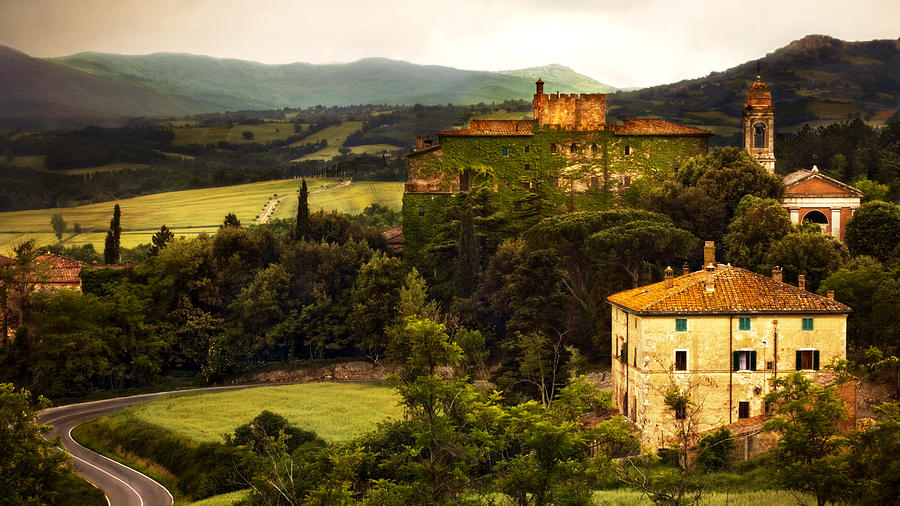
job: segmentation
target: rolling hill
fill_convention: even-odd
[[[160,53],[139,56],[93,53],[81,53],[65,57],[46,59],[33,58],[13,49],[0,46],[0,117],[57,117],[164,116],[235,110],[387,103],[400,105],[493,102],[529,97],[533,93],[535,76],[532,71],[547,70],[544,78],[549,87],[579,92],[615,89],[559,65],[503,73],[465,70],[433,65],[425,66],[381,58],[367,58],[352,63],[320,65],[301,63],[274,65],[185,54]]]
[[[900,117],[900,40],[878,40],[862,42],[848,42],[821,35],[810,35],[773,52],[758,60],[760,71],[772,94],[775,106],[776,128],[781,131],[793,131],[807,123],[820,124],[859,118],[876,125]],[[736,144],[747,89],[757,75],[757,61],[750,61],[721,72],[714,72],[705,77],[628,92],[618,92],[608,97],[610,118],[619,120],[636,117],[663,116],[667,119],[712,130],[726,143]]]

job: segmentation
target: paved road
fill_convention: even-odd
[[[67,450],[72,456],[72,465],[77,472],[105,493],[110,506],[167,506],[173,503],[172,495],[166,488],[150,478],[132,469],[86,449],[72,439],[71,431],[75,426],[112,413],[129,406],[175,393],[240,389],[259,385],[238,385],[234,386],[185,390],[174,392],[164,392],[76,404],[47,409],[39,413],[39,423],[53,425],[54,429],[48,435],[49,439],[59,434]]]

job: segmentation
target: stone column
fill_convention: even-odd
[[[831,208],[831,215],[830,219],[831,225],[831,235],[840,241],[841,223],[841,208]]]

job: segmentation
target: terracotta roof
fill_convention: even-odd
[[[607,300],[614,305],[638,314],[685,314],[782,313],[848,313],[852,310],[847,306],[838,302],[738,267],[719,265],[714,272],[714,290],[706,291],[707,272],[700,271],[673,278],[673,288],[667,288],[664,281],[620,292],[609,296]]]
[[[11,265],[15,263],[15,260],[11,258],[0,255],[0,267],[8,265]]]
[[[712,135],[712,132],[671,122],[663,119],[626,119],[622,125],[613,125],[615,133],[619,135]]]
[[[36,261],[42,263],[48,271],[47,274],[47,279],[42,279],[41,282],[56,283],[72,283],[76,284],[81,283],[80,275],[83,264],[79,261],[56,254],[47,253],[37,257]]]
[[[382,232],[382,236],[385,238],[389,251],[396,253],[400,253],[403,252],[404,246],[404,236],[402,227],[391,227],[386,229]]]
[[[441,136],[529,136],[533,135],[533,130],[534,120],[471,120],[469,127],[464,129],[446,130],[437,133]]]
[[[760,76],[757,76],[757,79],[748,89],[746,101],[746,105],[751,106],[756,106],[760,105],[765,106],[772,106],[772,99],[771,94],[765,82],[761,81]]]
[[[812,179],[816,179],[828,183],[837,187],[845,193],[850,193],[861,198],[864,194],[859,190],[852,186],[830,177],[820,172],[814,166],[814,170],[809,170],[801,169],[791,173],[783,177],[783,182],[786,192],[792,187],[796,186],[805,181]],[[817,192],[816,195],[824,195]]]

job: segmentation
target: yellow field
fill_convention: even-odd
[[[22,156],[17,156],[12,160],[11,164],[17,167],[36,169],[43,169],[46,155],[26,155]]]
[[[179,127],[173,128],[175,135],[174,144],[182,145],[193,144],[215,144],[222,140],[232,143],[247,143],[254,142],[263,143],[275,140],[284,139],[295,134],[293,124],[284,122],[272,122],[255,125],[247,125],[235,124],[230,130],[227,126],[195,127]],[[244,130],[254,132],[254,138],[250,140],[244,139],[243,134]]]
[[[377,155],[383,153],[390,153],[398,151],[402,149],[401,147],[385,144],[375,144],[371,145],[362,145],[349,147],[351,154],[368,154]],[[316,160],[330,160],[334,157],[340,155],[340,150],[342,146],[338,145],[334,146],[329,145],[325,148],[314,153],[309,154],[291,161]]]
[[[67,245],[93,244],[97,251],[102,251],[106,233],[115,203],[119,203],[122,213],[122,247],[130,247],[149,243],[153,234],[164,224],[178,236],[194,236],[202,232],[215,232],[227,213],[235,213],[244,225],[250,225],[270,199],[287,195],[274,217],[289,218],[296,215],[298,180],[293,179],[205,189],[170,192],[69,208],[57,208],[0,213],[0,253],[8,253],[11,246],[30,238],[35,238],[40,245],[57,242],[49,222],[54,213],[61,213],[71,228],[77,221],[86,233],[75,236],[68,232],[62,242]],[[312,210],[324,209],[348,213],[358,213],[371,203],[377,202],[398,210],[401,206],[403,184],[398,182],[362,182],[340,187],[334,179],[308,179],[307,183],[310,190],[309,203]]]

